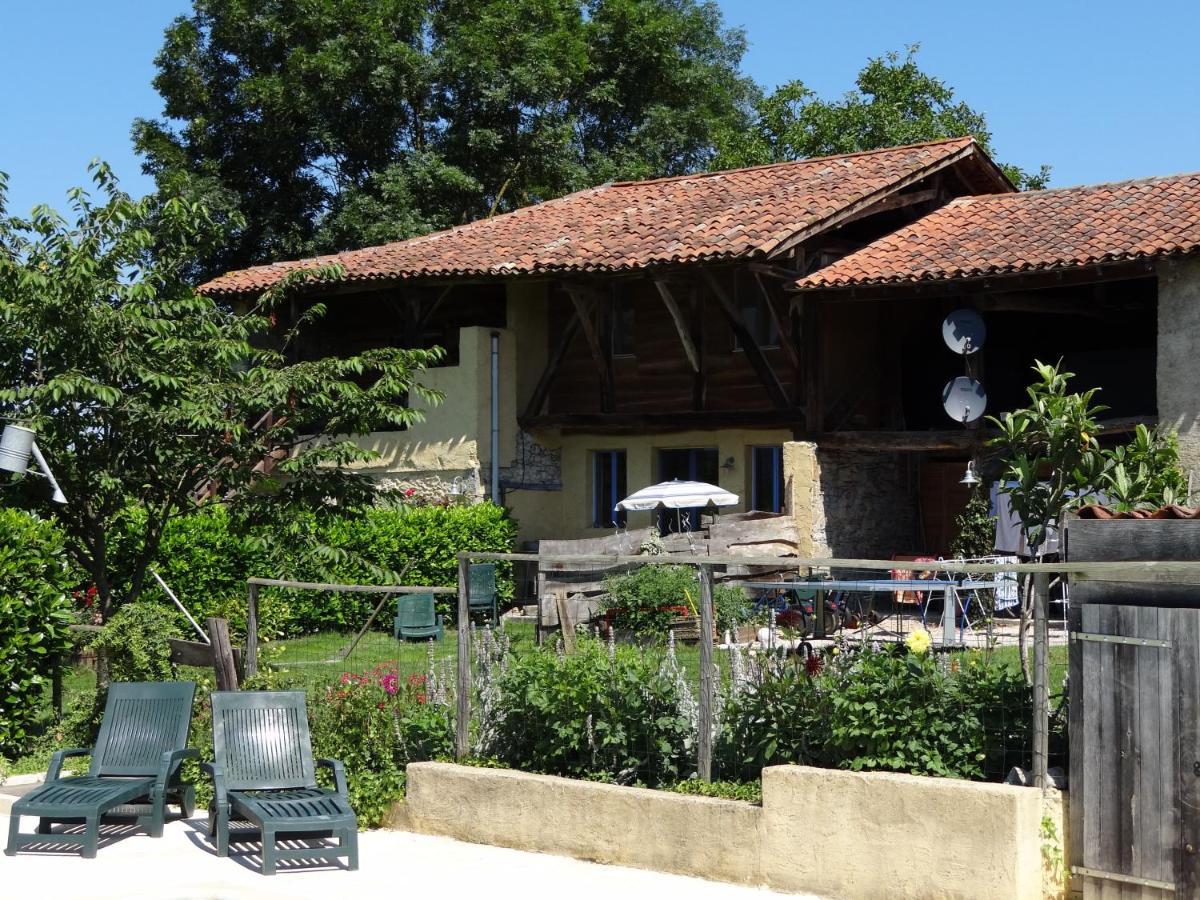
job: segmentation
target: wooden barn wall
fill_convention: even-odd
[[[693,337],[703,357],[703,404],[696,404],[696,377],[689,363],[673,321],[653,284],[648,280],[636,279],[620,282],[619,290],[634,301],[636,322],[632,355],[612,358],[616,412],[680,412],[699,408],[712,411],[733,410],[767,410],[773,408],[760,380],[743,352],[734,350],[734,335],[714,300],[680,283],[671,286],[684,315],[696,323]],[[599,375],[583,334],[577,332],[549,395],[549,413],[600,413]],[[570,300],[560,290],[552,289],[549,302],[550,344],[554,343],[574,313]],[[773,347],[763,351],[788,395],[795,398],[798,382],[782,350]],[[605,315],[601,323],[605,351],[610,351]],[[787,307],[779,301],[781,313]]]

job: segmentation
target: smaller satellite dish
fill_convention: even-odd
[[[986,408],[987,398],[983,385],[975,379],[965,376],[959,376],[948,382],[943,391],[943,401],[944,409],[951,418],[960,423],[974,422],[982,416]]]
[[[983,318],[973,309],[959,309],[949,314],[945,319],[942,326],[943,339],[951,350],[961,355],[969,355],[981,349],[985,341],[987,330]]]

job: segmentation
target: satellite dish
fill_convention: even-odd
[[[978,381],[967,376],[959,376],[948,382],[943,391],[943,406],[948,415],[954,420],[964,424],[976,421],[982,416],[986,408],[987,398],[983,385]]]
[[[948,347],[957,354],[968,355],[980,350],[983,346],[986,338],[987,329],[982,317],[973,309],[960,309],[949,314],[945,319],[942,326],[943,339]]]

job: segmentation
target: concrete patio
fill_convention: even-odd
[[[164,900],[273,900],[340,897],[451,896],[560,900],[566,895],[575,900],[648,897],[699,900],[756,900],[795,895],[615,866],[600,865],[557,856],[517,851],[398,831],[368,831],[360,835],[361,866],[358,871],[301,862],[283,862],[277,875],[267,878],[257,872],[260,860],[256,844],[235,844],[230,859],[217,858],[208,838],[206,817],[169,822],[163,837],[156,840],[122,826],[106,826],[97,859],[86,860],[63,850],[26,851],[15,857],[0,857],[0,892],[7,897],[66,898]],[[9,816],[0,814],[0,835],[7,835]]]

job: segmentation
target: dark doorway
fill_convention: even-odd
[[[716,486],[719,476],[718,450],[714,448],[679,448],[660,450],[658,458],[659,481],[667,481],[675,479],[705,482]],[[661,534],[699,530],[702,507],[687,509],[662,511],[658,517],[658,526]]]

